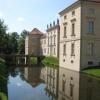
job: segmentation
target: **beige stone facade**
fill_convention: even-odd
[[[47,47],[47,56],[59,57],[59,42],[60,36],[59,38],[60,34],[60,29],[59,24],[59,20],[56,21],[58,22],[53,22],[53,24],[47,25],[47,44],[48,42]]]
[[[68,68],[69,69],[79,71],[89,66],[96,66],[100,64],[100,51],[99,53],[100,48],[99,43],[100,45],[100,33],[99,35],[100,30],[98,26],[100,26],[100,3],[96,2],[88,1],[79,0],[81,1],[78,1],[73,4],[59,13],[60,15],[60,48],[59,59],[60,67]]]
[[[96,66],[100,65],[100,51],[99,53],[100,47],[100,27],[99,29],[100,23],[100,1],[94,0],[78,0],[70,6],[66,8],[58,14],[60,14],[60,22],[58,19],[57,22],[53,22],[53,24],[47,25],[47,33],[44,34],[35,28],[26,38],[25,47],[25,54],[32,54],[48,56],[59,57],[59,66],[62,67],[77,71],[79,71],[90,66]],[[36,31],[37,34],[32,34],[34,33],[33,31]]]
[[[48,48],[47,50],[48,45],[47,41],[48,43],[47,38],[47,34],[46,33],[41,37],[40,41],[41,45],[40,43],[41,47],[41,52],[40,50],[41,55],[47,56],[48,50],[47,52]]]

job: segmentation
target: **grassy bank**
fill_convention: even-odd
[[[0,80],[1,78],[1,77],[5,76],[5,70],[6,66],[5,63],[5,59],[4,61],[1,57],[0,60]]]
[[[55,66],[59,66],[59,59],[54,57],[45,57],[42,62],[43,64],[48,65]]]
[[[96,77],[100,77],[100,69],[86,69],[88,70],[83,70],[83,72]]]
[[[0,60],[0,100],[7,100],[7,97],[5,91],[5,87],[7,84],[7,76],[6,69],[5,62],[1,57]]]
[[[31,59],[31,64],[37,64],[37,58],[35,57],[31,57],[30,61]]]
[[[0,100],[8,100],[6,95],[2,92],[0,92]]]

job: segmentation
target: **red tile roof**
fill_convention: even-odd
[[[36,28],[35,28],[28,34],[39,35],[43,35],[45,33],[43,33],[39,30]]]

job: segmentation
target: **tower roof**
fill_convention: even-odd
[[[43,35],[45,33],[43,33],[39,30],[36,28],[35,28],[28,34],[39,35]]]

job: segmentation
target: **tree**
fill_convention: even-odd
[[[12,32],[10,36],[10,41],[9,41],[12,49],[12,53],[16,54],[18,51],[18,42],[19,36],[17,32]]]
[[[4,21],[0,19],[0,53],[4,53],[6,48],[4,47],[6,47],[5,44],[7,36],[6,32],[7,28],[7,27],[4,23]]]
[[[27,30],[23,30],[21,33],[21,35],[20,35],[18,44],[19,44],[18,48],[19,54],[25,54],[25,39],[29,32]]]

